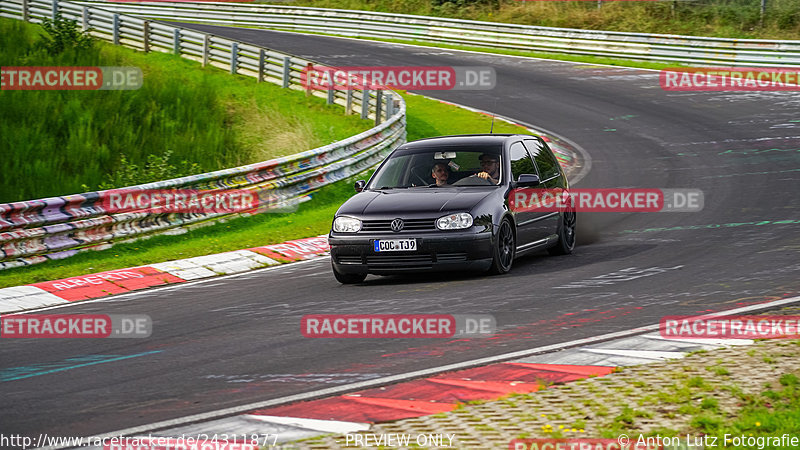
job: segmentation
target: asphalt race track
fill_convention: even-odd
[[[498,80],[493,91],[429,91],[426,95],[498,113],[552,131],[577,143],[591,155],[592,170],[576,187],[697,188],[705,193],[705,209],[692,213],[599,213],[579,215],[579,245],[572,256],[533,255],[517,261],[512,272],[506,276],[429,275],[413,277],[369,277],[363,285],[342,286],[333,278],[327,258],[232,277],[73,305],[55,310],[60,313],[149,314],[153,319],[153,334],[149,339],[59,340],[3,340],[0,350],[0,390],[3,400],[0,422],[5,434],[68,436],[91,435],[283,396],[658,323],[662,316],[723,310],[800,294],[800,95],[789,92],[665,92],[659,88],[658,72],[499,56],[255,30],[186,25],[334,65],[447,66],[493,66]],[[500,328],[495,338],[466,340],[305,339],[299,331],[303,314],[390,313],[493,314]]]

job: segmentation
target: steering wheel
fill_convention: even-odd
[[[494,186],[495,184],[487,179],[481,178],[476,175],[478,174],[473,174],[454,183],[452,185],[471,186],[478,186],[482,185],[489,186]]]

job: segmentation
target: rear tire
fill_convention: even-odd
[[[548,252],[552,255],[564,255],[571,254],[574,249],[576,241],[576,223],[577,215],[575,211],[563,211],[558,231],[558,240],[555,246],[548,249]]]
[[[360,274],[347,274],[338,272],[334,266],[333,268],[333,273],[337,281],[338,281],[342,284],[355,284],[360,283],[364,281],[367,275],[366,273]]]
[[[490,269],[490,273],[499,275],[510,271],[513,263],[516,247],[514,234],[511,223],[508,219],[504,219],[498,230],[496,241],[493,247],[493,256],[492,265]]]

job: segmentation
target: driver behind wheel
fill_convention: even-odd
[[[448,181],[450,173],[450,169],[447,163],[439,163],[433,164],[432,171],[432,177],[434,178],[436,186],[449,186]]]
[[[500,179],[500,169],[499,160],[497,155],[484,153],[479,156],[480,164],[482,172],[477,173],[478,178],[486,179],[494,184],[498,184]]]

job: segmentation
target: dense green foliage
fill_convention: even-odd
[[[354,9],[491,21],[532,25],[588,29],[743,38],[800,39],[800,3],[796,0],[767,0],[766,12],[762,27],[759,0],[625,1],[604,0],[599,9],[596,0],[586,1],[524,0],[296,0],[294,4],[319,7]]]
[[[216,68],[201,68],[199,64],[166,54],[144,54],[98,42],[91,44],[68,20],[49,23],[50,34],[43,32],[41,27],[10,19],[0,19],[0,66],[132,66],[142,68],[144,84],[139,90],[59,91],[0,90],[0,174],[0,203],[77,193],[100,188],[116,187],[237,166],[295,153],[343,139],[369,128],[372,124],[355,116],[344,116],[341,106],[326,106],[324,100],[242,76],[234,77]]]

